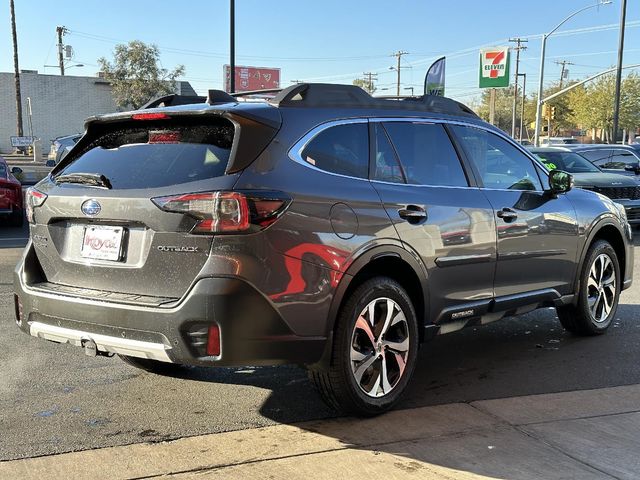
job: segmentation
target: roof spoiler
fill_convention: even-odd
[[[169,94],[152,99],[139,109],[145,109],[181,105],[205,103],[207,97],[201,96],[192,96],[173,94]]]

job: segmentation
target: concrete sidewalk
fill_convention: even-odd
[[[261,428],[186,438],[164,443],[129,445],[14,461],[0,462],[0,478],[92,479],[97,478],[124,479],[165,477],[179,479],[256,479],[337,478],[360,479],[496,479],[638,479],[640,474],[640,384],[602,389],[509,398],[395,411],[374,419],[355,419],[347,418]]]

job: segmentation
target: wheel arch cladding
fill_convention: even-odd
[[[582,258],[580,272],[582,270],[588,249],[598,240],[605,240],[612,246],[616,253],[620,270],[620,275],[621,279],[625,279],[626,259],[626,253],[623,235],[615,225],[611,224],[605,224],[593,235],[584,251]]]
[[[362,259],[362,263],[358,261],[351,265],[354,273],[350,272],[344,278],[340,290],[345,289],[335,299],[334,305],[330,308],[329,333],[335,329],[337,316],[344,303],[358,286],[370,279],[379,276],[387,277],[396,281],[405,289],[411,300],[416,314],[419,327],[419,342],[424,339],[424,326],[428,323],[426,280],[421,280],[421,275],[415,269],[419,266],[414,266],[403,256],[407,253],[402,254],[396,253],[371,254]]]

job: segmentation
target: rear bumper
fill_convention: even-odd
[[[98,351],[190,365],[229,366],[256,365],[272,365],[289,363],[308,364],[317,362],[322,355],[326,341],[325,337],[309,337],[295,335],[270,302],[250,284],[238,278],[203,278],[196,282],[187,295],[178,302],[164,306],[133,305],[82,298],[26,286],[22,263],[16,269],[14,280],[16,300],[17,323],[24,332],[38,338],[80,346],[89,341],[93,341]],[[215,323],[220,327],[220,355],[215,357],[206,355],[207,328]]]

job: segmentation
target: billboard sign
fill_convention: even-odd
[[[510,81],[509,68],[510,64],[509,47],[497,47],[480,50],[480,61],[479,84],[479,88],[497,88],[508,87]]]
[[[280,68],[240,66],[235,66],[235,88],[236,92],[250,91],[266,89],[275,89],[280,88]],[[230,92],[230,65],[224,65],[225,91]]]

